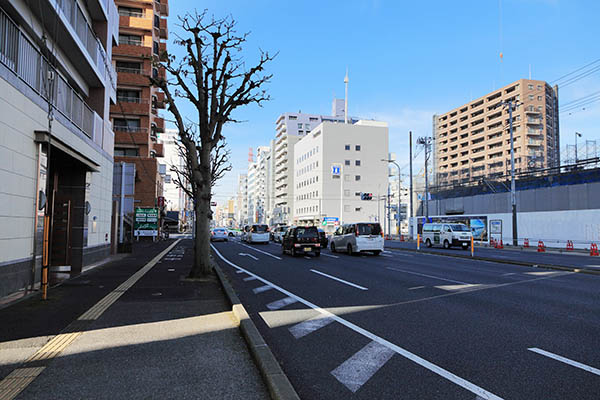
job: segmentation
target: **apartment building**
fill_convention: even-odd
[[[313,128],[311,132],[300,139],[294,146],[293,206],[293,224],[321,224],[327,216],[330,221],[337,219],[338,223],[374,221],[382,221],[385,215],[384,202],[377,200],[388,193],[388,165],[386,161],[388,157],[388,125],[384,122],[360,120],[353,124],[348,124],[325,121]],[[372,200],[361,200],[361,193],[372,193]],[[330,224],[325,228],[332,232],[335,228],[335,224]]]
[[[248,199],[247,195],[248,189],[248,178],[247,174],[238,174],[238,185],[235,211],[236,209],[236,218],[238,226],[242,226],[248,223]]]
[[[294,145],[302,138],[323,122],[344,122],[344,100],[334,99],[332,106],[332,116],[300,113],[283,113],[276,119],[276,129],[274,163],[274,207],[271,213],[273,223],[290,223],[294,207],[293,185],[294,169]],[[356,119],[351,119],[351,122],[356,122]]]
[[[110,110],[115,133],[115,161],[132,162],[136,164],[136,184],[135,203],[136,207],[153,207],[157,205],[157,198],[163,195],[163,180],[158,159],[164,156],[164,146],[158,142],[158,134],[164,132],[164,120],[158,111],[165,108],[165,94],[150,85],[150,77],[163,77],[165,73],[164,69],[154,67],[153,60],[164,60],[166,56],[166,41],[168,37],[167,20],[169,9],[168,0],[153,1],[141,0],[117,0],[119,19],[119,46],[113,49],[117,73],[117,102]]]
[[[269,171],[271,156],[271,148],[267,146],[259,146],[257,149],[256,161],[249,163],[248,170],[248,190],[247,194],[248,212],[248,223],[267,223],[267,210],[266,208],[269,185],[268,183],[271,172]]]
[[[72,275],[78,275],[84,266],[105,258],[110,254],[112,201],[113,153],[114,136],[109,117],[109,108],[116,98],[116,75],[112,63],[112,46],[118,42],[118,15],[113,1],[90,0],[85,2],[72,0],[29,2],[25,0],[0,2],[0,167],[0,297],[27,287],[33,287],[41,281],[41,263],[50,267],[50,282],[57,277],[55,270]],[[48,239],[46,246],[42,240],[45,235]]]
[[[435,115],[433,120],[434,130],[434,180],[437,185],[458,184],[486,177],[496,177],[509,174],[511,166],[510,157],[509,115],[507,107],[503,107],[502,103],[508,101],[520,104],[513,112],[513,130],[516,172],[555,166],[560,164],[558,101],[558,87],[552,87],[545,81],[522,79],[441,115]]]

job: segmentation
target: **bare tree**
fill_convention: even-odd
[[[231,116],[236,108],[252,104],[260,105],[271,99],[263,87],[273,76],[264,72],[265,65],[274,59],[268,52],[260,51],[260,56],[254,65],[248,68],[240,55],[249,33],[237,34],[235,20],[230,17],[221,19],[209,18],[206,11],[200,13],[195,11],[178,18],[183,34],[175,39],[176,44],[183,47],[186,55],[179,59],[170,54],[160,65],[172,76],[172,80],[152,78],[152,83],[164,91],[167,108],[174,118],[186,159],[186,167],[179,171],[178,182],[182,184],[189,182],[188,192],[193,199],[196,217],[195,258],[190,274],[192,278],[202,276],[210,272],[210,232],[212,188],[217,180],[231,169],[223,131],[225,124],[238,121]],[[197,110],[193,118],[184,117],[176,98],[189,102]]]

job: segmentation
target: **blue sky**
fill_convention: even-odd
[[[432,114],[444,112],[516,80],[528,77],[530,64],[533,79],[552,81],[599,58],[600,1],[527,0],[427,1],[414,2],[377,0],[351,1],[266,1],[213,0],[198,2],[171,0],[170,5],[169,31],[169,51],[182,54],[171,41],[178,30],[176,17],[198,6],[219,18],[231,14],[238,22],[238,30],[252,32],[243,54],[250,63],[257,59],[259,48],[273,52],[279,51],[278,57],[267,69],[275,75],[268,88],[273,100],[262,107],[251,106],[237,111],[235,117],[246,122],[227,126],[225,133],[232,152],[233,169],[215,189],[215,200],[220,202],[235,194],[238,173],[246,171],[248,148],[268,144],[275,134],[275,119],[284,112],[330,113],[332,96],[344,97],[343,77],[347,66],[350,74],[349,111],[351,115],[382,120],[390,124],[390,151],[396,153],[401,165],[408,164],[408,131],[412,130],[414,136],[431,135]],[[596,139],[600,148],[600,101],[576,113],[561,115],[561,146],[574,143],[574,131],[582,132],[585,139]],[[560,103],[571,101],[600,90],[600,71],[559,90]],[[419,157],[415,171],[423,165]],[[503,52],[502,64],[498,55]]]

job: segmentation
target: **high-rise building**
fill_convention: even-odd
[[[434,177],[436,185],[458,184],[484,177],[495,177],[509,174],[511,166],[510,155],[509,110],[501,104],[510,100],[519,106],[513,111],[513,128],[515,163],[515,172],[522,172],[533,169],[558,166],[560,162],[558,106],[558,87],[552,87],[544,81],[522,79],[441,115],[434,115]]]
[[[193,203],[186,191],[181,188],[178,182],[178,175],[174,170],[185,171],[186,161],[180,152],[179,138],[178,131],[173,129],[167,129],[166,132],[158,135],[158,143],[163,144],[164,154],[163,160],[165,167],[163,194],[165,201],[165,211],[179,211],[179,220],[182,226],[186,225],[190,222],[193,209]],[[189,189],[191,186],[182,176],[179,177],[184,185]]]
[[[332,116],[319,115],[315,114],[306,114],[301,112],[295,113],[285,113],[280,115],[276,121],[276,126],[274,170],[274,207],[271,213],[273,223],[290,223],[292,214],[294,199],[293,194],[294,146],[299,140],[313,129],[324,121],[344,123],[344,101],[339,99],[334,99],[332,106]],[[355,118],[350,122],[357,122]]]
[[[0,4],[0,225],[0,296],[40,283],[42,262],[50,268],[50,284],[56,267],[72,276],[81,273],[83,267],[106,258],[111,252],[111,230],[114,133],[109,118],[109,108],[116,98],[116,75],[112,63],[112,46],[118,42],[118,15],[113,1],[90,0],[85,2],[72,0],[31,2],[24,0],[10,0]],[[48,239],[46,243],[42,240],[46,232]]]
[[[384,160],[388,160],[388,125],[384,122],[362,120],[352,124],[337,123],[325,121],[314,127],[312,131],[300,139],[294,146],[294,157],[292,161],[294,165],[293,187],[294,207],[293,224],[321,224],[325,221],[331,222],[325,227],[329,232],[335,229],[334,221],[342,223],[378,221],[382,222],[385,217],[384,202],[380,200],[388,191],[388,164]],[[371,199],[362,199],[365,193],[369,195]]]
[[[257,223],[268,223],[266,210],[268,187],[268,181],[270,174],[269,170],[271,153],[270,147],[266,146],[261,146],[257,148],[256,161],[248,163],[248,190],[247,194],[248,210],[248,219],[250,224]]]
[[[238,226],[242,226],[248,223],[248,196],[247,198],[248,190],[248,178],[247,174],[238,174],[238,185],[236,203],[236,218]]]
[[[158,143],[158,133],[164,132],[164,120],[157,110],[165,108],[164,93],[150,85],[150,77],[165,77],[164,68],[158,68],[153,64],[153,60],[165,61],[166,53],[168,0],[153,1],[139,0],[117,0],[120,24],[119,31],[119,46],[113,50],[117,73],[117,104],[111,106],[111,115],[115,132],[115,160],[136,163],[136,181],[135,206],[152,207],[157,204],[157,199],[163,193],[163,180],[157,158],[164,156],[163,144]]]

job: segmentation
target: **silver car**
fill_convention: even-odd
[[[223,228],[215,228],[211,230],[211,236],[210,240],[213,241],[228,241],[228,233],[227,229]]]

